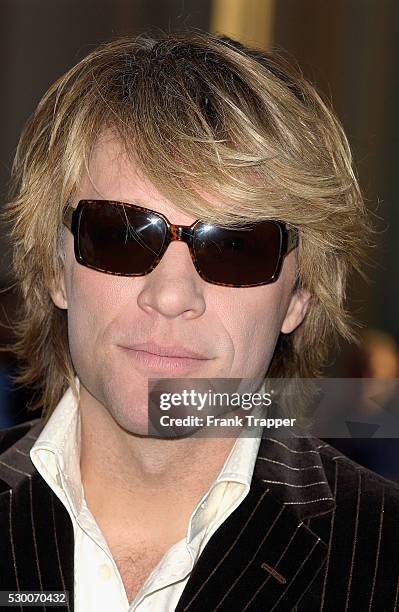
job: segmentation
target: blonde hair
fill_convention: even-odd
[[[32,408],[42,407],[48,418],[69,384],[74,388],[75,373],[69,354],[66,313],[53,305],[49,291],[62,272],[62,216],[67,203],[76,191],[94,146],[104,129],[114,130],[132,159],[136,160],[154,186],[184,211],[210,222],[233,224],[243,220],[278,219],[299,232],[297,289],[306,288],[312,294],[309,311],[302,325],[290,335],[281,335],[268,372],[269,377],[303,378],[316,376],[326,360],[329,348],[338,338],[353,339],[350,319],[344,304],[348,271],[359,268],[369,229],[362,197],[353,171],[350,148],[340,123],[309,82],[282,57],[248,48],[228,38],[198,32],[119,39],[98,47],[50,87],[22,132],[13,167],[13,192],[6,210],[14,246],[14,271],[23,296],[13,349],[22,362],[17,381],[37,391]],[[215,198],[228,204],[222,207],[212,204]]]

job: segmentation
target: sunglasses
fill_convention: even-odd
[[[271,220],[256,222],[244,228],[227,228],[197,220],[190,226],[173,225],[163,214],[137,205],[107,200],[80,200],[76,208],[68,205],[62,222],[70,229],[74,237],[74,251],[77,262],[89,268],[109,274],[124,276],[143,276],[150,273],[158,265],[170,243],[175,240],[185,242],[188,246],[194,266],[202,279],[213,284],[232,287],[252,287],[268,284],[277,281],[285,255],[298,245],[298,232],[287,228],[283,223]]]

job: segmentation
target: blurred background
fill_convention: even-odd
[[[398,378],[399,298],[399,174],[396,170],[399,138],[399,3],[395,0],[335,0],[331,2],[316,0],[56,0],[3,0],[0,4],[0,79],[2,94],[0,98],[0,208],[7,199],[7,186],[13,156],[21,129],[43,94],[52,82],[100,43],[114,37],[159,29],[173,31],[194,28],[219,32],[260,48],[282,50],[301,66],[304,73],[331,102],[343,124],[352,147],[356,170],[369,209],[373,212],[378,233],[371,264],[367,270],[369,282],[354,278],[349,293],[350,308],[364,325],[359,348],[345,346],[333,357],[325,376]],[[11,353],[0,353],[0,428],[26,419],[29,391],[13,389],[10,377],[16,366]],[[363,462],[391,477],[399,477],[396,440],[392,439],[370,443],[361,448],[362,441],[341,443]],[[4,345],[13,338],[7,326],[17,309],[17,298],[13,291],[2,291],[0,295],[0,344]],[[4,229],[0,225],[0,290],[10,285],[10,248]]]

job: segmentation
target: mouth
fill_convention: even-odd
[[[143,366],[148,369],[173,372],[174,371],[182,371],[192,369],[200,366],[209,361],[210,358],[179,345],[163,346],[152,343],[144,343],[131,346],[121,346],[122,350],[139,365]]]

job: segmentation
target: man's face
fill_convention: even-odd
[[[148,275],[141,277],[117,277],[86,268],[76,262],[73,251],[73,237],[68,231],[65,242],[65,269],[59,286],[52,294],[55,305],[68,310],[68,329],[71,357],[81,384],[81,402],[107,411],[118,424],[130,432],[147,434],[147,379],[161,377],[198,378],[261,378],[268,369],[280,330],[288,334],[301,322],[306,310],[308,296],[304,292],[292,294],[295,272],[295,253],[291,252],[285,259],[280,278],[273,284],[252,288],[234,288],[212,285],[201,279],[195,269],[186,243],[172,242],[157,267]],[[137,170],[133,163],[127,159],[117,142],[109,135],[99,141],[90,165],[91,180],[85,175],[76,199],[107,199],[136,203],[162,213],[174,224],[191,225],[196,219],[173,207]],[[199,355],[202,359],[158,357],[132,347],[149,342],[162,347],[177,347],[177,354],[184,348]]]

